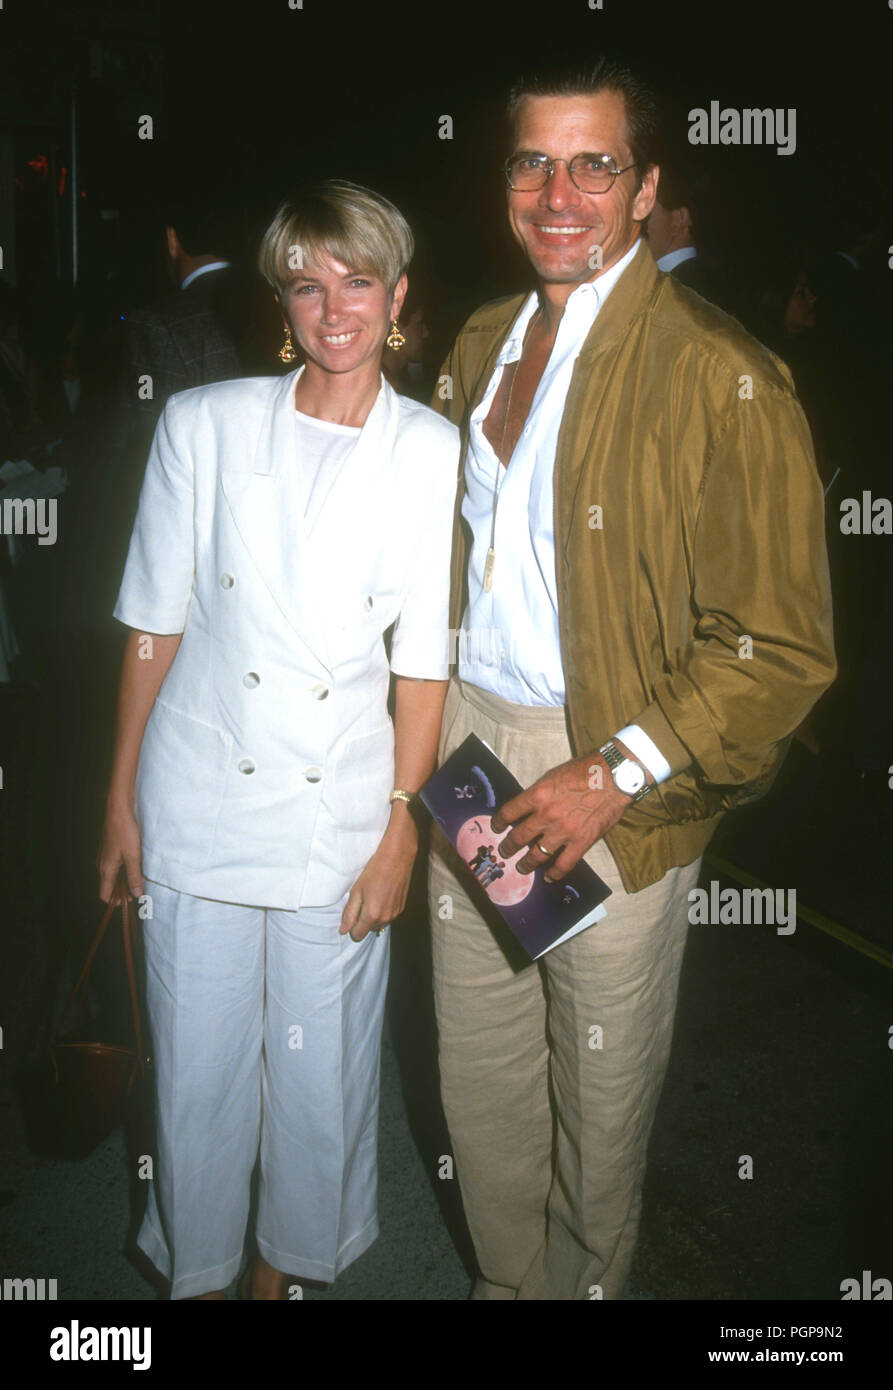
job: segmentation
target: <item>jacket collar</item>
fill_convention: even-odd
[[[221,484],[236,526],[258,572],[287,621],[321,661],[328,666],[327,605],[320,601],[323,585],[350,574],[364,552],[362,540],[374,526],[375,508],[381,505],[383,482],[387,488],[388,474],[382,465],[392,458],[399,421],[399,398],[382,376],[379,393],[353,447],[332,482],[310,525],[285,507],[283,485],[296,463],[294,389],[303,367],[277,381],[268,400],[249,467],[221,468]]]
[[[658,272],[653,257],[646,246],[641,246],[617,282],[597,317],[578,357],[578,364],[589,362],[612,346],[628,332],[634,319],[644,313],[652,299],[658,280]]]
[[[633,319],[645,311],[653,295],[658,279],[658,272],[647,246],[641,246],[617,282],[597,316],[579,354],[578,362],[588,363],[611,346],[628,331]],[[469,335],[481,335],[481,349],[484,354],[481,370],[468,401],[469,415],[482,399],[504,343],[529,296],[529,292],[495,301],[478,312],[474,324],[464,331]]]
[[[250,472],[266,475],[277,473],[287,465],[293,454],[295,396],[295,387],[305,369],[303,365],[277,381],[267,403],[263,421],[257,438]],[[399,397],[381,373],[379,392],[359,435],[353,452],[360,450],[364,455],[374,440],[380,445],[385,442],[392,446],[396,435],[399,416]]]

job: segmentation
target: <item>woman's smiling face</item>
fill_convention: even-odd
[[[301,270],[282,292],[279,302],[294,339],[310,360],[327,372],[346,373],[380,358],[391,320],[398,317],[407,288],[406,275],[402,276],[392,294],[374,272],[353,270],[342,262],[319,254],[316,260],[306,260]]]

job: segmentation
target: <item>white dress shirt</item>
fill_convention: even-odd
[[[566,694],[559,632],[553,506],[553,473],[557,443],[567,394],[576,360],[605,299],[639,250],[640,240],[617,262],[593,281],[578,286],[568,297],[551,354],[536,391],[526,423],[507,468],[503,467],[482,430],[506,364],[519,361],[526,329],[537,308],[537,294],[532,293],[520,311],[498,358],[484,397],[471,416],[465,468],[466,493],[461,510],[473,533],[469,559],[469,601],[464,615],[458,653],[460,679],[520,705],[564,705]],[[659,782],[669,776],[670,768],[650,738],[634,725],[616,734]],[[494,494],[497,487],[493,578],[489,592],[483,586],[487,554],[490,547]]]

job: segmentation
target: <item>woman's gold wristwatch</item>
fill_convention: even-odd
[[[402,789],[394,789],[389,796],[389,804],[393,804],[395,801],[400,800],[412,804],[416,799],[415,794]]]

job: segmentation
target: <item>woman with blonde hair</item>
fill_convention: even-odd
[[[376,1159],[380,1044],[388,962],[387,925],[404,907],[418,840],[409,802],[434,767],[448,668],[448,574],[459,433],[434,412],[394,393],[380,372],[385,338],[395,341],[414,240],[404,218],[386,198],[345,181],[330,181],[280,207],[261,243],[260,264],[283,314],[285,361],[301,350],[304,365],[285,376],[229,381],[182,392],[168,400],[152,445],[115,616],[130,628],[123,662],[116,743],[99,864],[101,898],[111,902],[122,870],[129,894],[143,898],[147,1004],[157,1088],[158,1152],[138,1244],[171,1283],[171,1298],[219,1298],[242,1265],[252,1171],[259,1156],[258,1252],[250,1277],[252,1298],[283,1299],[290,1279],[330,1282],[371,1244],[378,1232]],[[394,719],[388,715],[390,676],[394,677]]]

